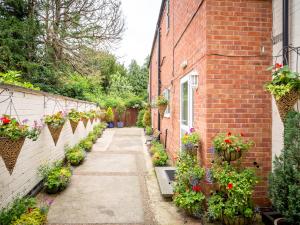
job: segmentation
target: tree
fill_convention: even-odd
[[[121,97],[125,97],[131,95],[132,93],[133,88],[128,80],[126,76],[122,76],[121,74],[117,72],[117,73],[112,75],[111,82],[109,90],[109,94],[115,96]]]

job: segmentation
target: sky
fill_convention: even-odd
[[[151,49],[155,30],[159,12],[161,0],[122,0],[122,8],[125,19],[126,29],[124,33],[123,38],[115,52],[118,57],[120,62],[125,64],[127,66],[129,65],[132,59],[136,59],[141,66],[144,62],[144,60],[150,53]]]

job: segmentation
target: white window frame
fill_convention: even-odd
[[[168,88],[163,91],[163,95],[168,101],[168,105],[164,114],[164,117],[169,118],[170,118],[171,114],[171,109],[170,105],[171,99],[171,88]]]

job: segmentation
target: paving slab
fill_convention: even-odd
[[[87,158],[83,164],[79,167],[77,168],[75,172],[78,173],[85,172],[83,173],[90,172],[113,172],[111,173],[118,172],[136,172],[137,170],[135,158],[135,156],[131,154],[104,154],[97,152],[92,152],[88,154]]]
[[[57,196],[48,215],[48,223],[58,224],[77,223],[87,224],[92,223],[108,224],[113,223],[121,224],[132,223],[143,223],[143,219],[144,215],[138,178],[134,176],[125,177],[121,176],[82,176],[74,175],[72,178],[72,183],[63,193]]]

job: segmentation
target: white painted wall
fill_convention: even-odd
[[[289,24],[290,28],[289,39],[289,44],[294,47],[300,47],[300,0],[289,0]],[[273,98],[272,105],[272,156],[274,160],[275,155],[279,155],[283,147],[283,132],[284,128],[278,112],[276,104]],[[282,34],[282,0],[273,0],[273,38],[278,35]],[[273,45],[273,56],[277,56],[282,54],[282,38],[280,41]],[[290,68],[296,71],[297,66],[296,61],[297,54],[291,52],[290,57]],[[274,57],[273,63],[282,63],[282,57]],[[296,110],[300,109],[300,101],[295,106]],[[300,57],[299,55],[298,66],[298,72],[300,72]]]
[[[37,173],[39,167],[45,163],[53,162],[53,161],[64,158],[64,146],[68,145],[72,146],[87,135],[91,131],[93,126],[99,122],[89,123],[88,124],[86,129],[81,121],[73,135],[69,120],[63,127],[60,137],[56,146],[53,141],[47,126],[44,127],[38,140],[34,142],[28,139],[25,142],[20,153],[12,175],[9,174],[1,157],[0,158],[0,208],[5,206],[14,198],[19,195],[20,196],[26,195],[32,188],[40,182],[40,179]],[[6,90],[0,84],[0,115],[5,114],[10,114],[10,108],[11,110],[11,115],[15,117],[18,116],[21,122],[24,119],[29,119],[29,124],[32,124],[36,120],[42,119],[44,115],[52,114],[59,111],[69,110],[76,107],[79,111],[85,111],[96,108],[96,105],[91,103],[87,103],[73,99],[65,98],[61,96],[49,96],[41,92],[32,92],[25,89],[14,88],[12,87]],[[13,108],[9,106],[10,99],[9,98],[12,93],[11,100],[14,106]]]

